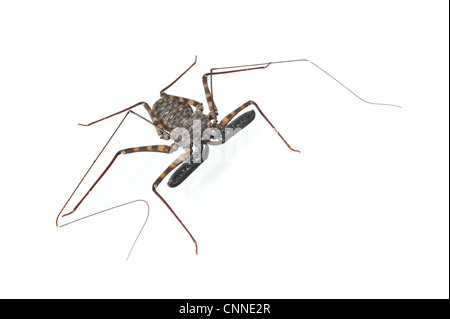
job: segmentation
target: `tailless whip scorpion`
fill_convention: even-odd
[[[207,73],[203,75],[202,80],[209,113],[205,114],[203,104],[195,100],[167,94],[166,91],[171,87],[197,63],[197,56],[195,61],[179,76],[171,83],[160,91],[160,97],[151,108],[146,102],[140,102],[88,124],[78,124],[82,126],[89,126],[123,113],[126,114],[79,183],[56,218],[57,227],[68,225],[72,222],[61,225],[59,220],[75,212],[99,182],[120,155],[142,152],[151,152],[171,154],[181,149],[182,153],[169,165],[155,181],[152,186],[153,191],[167,207],[185,230],[195,245],[195,250],[198,254],[198,246],[196,240],[169,204],[160,194],[157,189],[163,179],[175,170],[168,181],[168,186],[173,188],[178,186],[189,176],[207,159],[209,152],[209,146],[220,145],[229,141],[231,137],[251,123],[256,115],[254,109],[241,114],[243,110],[253,106],[263,118],[275,131],[290,151],[301,152],[292,147],[275,127],[263,112],[256,102],[251,100],[244,103],[226,116],[219,120],[218,116],[219,112],[212,94],[212,76],[267,68],[272,65],[281,63],[308,62],[330,77],[359,99],[366,103],[378,105],[401,106],[390,104],[369,102],[361,98],[330,74],[313,62],[307,59],[300,59],[225,67],[213,68]],[[154,126],[159,137],[164,140],[174,140],[171,145],[161,144],[127,148],[118,151],[104,170],[86,193],[70,212],[62,214],[66,206],[96,161],[126,118],[130,113],[136,115]],[[138,107],[143,107],[148,113],[150,120],[132,111]],[[106,211],[118,207],[118,206],[105,210]]]

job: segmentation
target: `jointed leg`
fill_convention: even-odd
[[[160,91],[161,94],[163,94],[163,92],[169,88],[174,84],[185,74],[196,64],[197,60],[197,56],[195,56],[195,60],[189,68],[187,69],[171,83]]]
[[[193,241],[195,245],[196,249],[196,255],[198,252],[198,248],[197,243],[195,239],[181,220],[170,206],[165,200],[156,190],[156,189],[163,179],[174,169],[182,163],[187,159],[189,158],[190,154],[189,152],[181,155],[159,176],[153,185],[153,190],[155,194],[159,197],[172,213],[175,217],[180,223],[189,235]]]
[[[166,131],[162,125],[158,120],[151,109],[149,105],[145,102],[140,102],[133,105],[122,110],[95,121],[92,122],[88,124],[78,124],[81,126],[90,126],[99,122],[110,118],[117,115],[128,111],[140,117],[156,127],[157,132],[160,137],[167,140],[170,139],[170,133]],[[146,109],[146,110],[149,114],[152,120],[153,121],[149,121],[138,114],[132,111],[132,109],[141,105]]]
[[[377,103],[368,101],[362,98],[333,76],[322,68],[312,61],[307,59],[296,59],[292,60],[288,60],[272,62],[245,65],[225,67],[216,68],[212,68],[209,73],[205,74],[203,77],[203,83],[205,88],[205,92],[207,96],[208,104],[211,107],[217,110],[213,100],[212,93],[212,75],[215,75],[231,73],[260,69],[264,69],[273,64],[285,63],[296,62],[308,62],[331,78],[360,100],[368,104],[379,105],[392,106],[401,108],[401,106],[392,104],[382,103]],[[207,83],[207,76],[211,75],[211,93],[209,90]],[[216,71],[218,70],[227,70],[225,71]]]
[[[161,145],[145,146],[141,147],[129,148],[122,150],[116,153],[113,158],[109,164],[94,183],[83,197],[74,208],[71,212],[62,215],[62,217],[68,216],[76,211],[76,210],[88,195],[94,188],[101,179],[106,173],[115,161],[119,155],[132,153],[139,152],[151,152],[170,153],[176,150],[177,148],[176,144],[171,145],[173,146]],[[57,227],[58,225],[58,221],[60,214],[61,216],[62,210],[58,216],[56,220]],[[64,210],[65,205],[62,209]],[[77,186],[75,190],[79,187]],[[85,178],[83,177],[82,181]]]
[[[160,96],[167,99],[172,100],[176,100],[185,103],[194,107],[199,111],[203,111],[203,107],[202,103],[194,100],[177,96],[166,94],[165,91],[171,87],[174,84],[185,74],[196,64],[197,60],[197,56],[195,56],[195,60],[192,65],[179,76],[170,84],[166,87],[160,91]]]
[[[215,104],[210,90],[207,81],[207,77],[212,74],[210,73],[206,73],[208,74],[203,75],[202,79],[205,95],[207,100],[208,106],[210,110],[209,117],[212,119],[217,120],[218,112],[218,110]]]
[[[378,103],[368,102],[357,95],[347,87],[323,69],[308,59],[297,59],[295,60],[289,60],[273,62],[254,64],[226,67],[216,68],[212,68],[209,73],[203,75],[203,84],[206,97],[208,102],[208,106],[210,109],[210,117],[213,119],[217,119],[218,111],[213,99],[212,92],[212,75],[226,74],[231,73],[254,70],[267,68],[269,65],[273,64],[293,62],[309,62],[337,82],[351,93],[364,102],[371,104],[382,105],[389,105],[398,107],[397,105]],[[262,116],[277,133],[280,137],[291,150],[299,153],[300,151],[293,149],[282,136],[270,121],[264,114],[256,103],[252,101],[249,101],[228,115],[218,123],[218,128],[223,129],[232,118],[246,107],[253,104]],[[208,85],[208,76],[211,76],[211,91]]]
[[[212,94],[212,75],[224,74],[245,71],[267,68],[270,64],[275,63],[281,63],[279,62],[270,62],[268,63],[263,63],[247,65],[235,66],[230,67],[212,68],[209,73],[203,74],[202,80],[206,97],[208,104],[209,109],[210,107],[210,118],[217,119],[218,114],[218,110],[214,102]],[[222,71],[218,72],[213,71],[220,69],[235,69],[237,70]],[[208,76],[211,76],[211,84],[210,82],[211,90],[208,84]],[[285,62],[292,62],[290,61],[282,61]]]
[[[216,68],[212,68],[209,73],[204,74],[202,78],[205,93],[209,109],[210,107],[210,117],[213,119],[217,119],[218,111],[213,99],[212,92],[212,75],[215,75],[247,71],[267,68],[271,64],[291,62],[304,61],[310,61],[305,59],[298,59],[296,60],[292,60],[282,61],[263,63],[244,65],[236,66],[224,67]],[[210,82],[211,90],[208,84],[208,79],[207,81],[208,76],[211,76],[211,84]],[[223,70],[226,69],[233,69],[235,70],[221,71],[218,72],[214,70]]]
[[[284,142],[290,150],[294,151],[295,152],[299,152],[301,151],[292,148],[278,131],[270,121],[265,115],[259,107],[254,101],[248,101],[235,110],[229,114],[219,122],[218,127],[219,125],[219,129],[223,129],[230,121],[232,119],[240,112],[247,107],[251,105],[254,105],[259,112],[267,122],[275,131]]]

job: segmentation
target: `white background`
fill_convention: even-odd
[[[0,104],[2,108],[1,132],[0,297],[100,298],[448,298],[449,267],[448,188],[448,1],[401,1],[228,1],[218,4],[212,1],[1,1],[0,6]],[[264,70],[214,77],[214,97],[222,117],[249,99],[255,100],[289,143],[302,151],[301,155],[290,151],[258,113],[255,121],[223,148],[211,148],[211,158],[180,187],[171,190],[164,181],[158,189],[198,240],[199,254],[195,256],[194,245],[175,218],[151,191],[152,183],[177,155],[143,153],[122,156],[81,207],[75,218],[139,198],[149,202],[150,217],[127,263],[126,256],[146,216],[147,207],[142,201],[57,229],[54,219],[82,176],[121,119],[117,117],[85,129],[76,125],[100,118],[143,100],[152,104],[159,96],[159,92],[192,63],[196,54],[199,63],[167,93],[205,101],[200,76],[215,67],[303,58],[309,58],[368,101],[398,104],[404,108],[365,104],[311,64],[304,62],[274,65]],[[154,128],[137,118],[130,117],[101,157],[84,188],[94,180],[118,149],[160,143]]]

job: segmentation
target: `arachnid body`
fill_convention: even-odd
[[[152,190],[158,196],[184,228],[194,242],[197,254],[198,248],[195,239],[171,207],[157,191],[158,185],[172,172],[167,184],[171,187],[175,187],[181,184],[196,169],[207,159],[210,145],[219,145],[225,143],[233,136],[252,122],[256,115],[254,109],[241,114],[241,111],[253,105],[267,123],[272,127],[290,150],[296,152],[300,152],[292,148],[264,114],[256,103],[250,100],[240,106],[220,120],[218,118],[219,113],[215,103],[210,89],[212,82],[208,85],[208,78],[212,81],[212,76],[216,75],[267,68],[270,64],[304,61],[309,62],[331,77],[357,97],[362,99],[325,71],[311,61],[303,59],[244,65],[212,69],[202,77],[203,85],[209,112],[204,114],[204,108],[202,103],[191,99],[167,94],[165,92],[196,64],[196,58],[193,64],[169,85],[160,91],[160,98],[154,104],[152,108],[145,102],[140,102],[113,114],[83,126],[89,126],[119,114],[125,113],[124,117],[98,156],[99,156],[124,121],[128,114],[134,114],[144,119],[155,127],[159,137],[164,140],[174,140],[171,145],[162,144],[128,148],[118,151],[101,174],[74,208],[68,213],[62,214],[66,206],[84,179],[83,177],[78,185],[58,215],[56,221],[58,227],[60,218],[74,213],[112,165],[119,155],[141,152],[155,152],[169,154],[181,149],[183,153],[175,159],[154,182]],[[149,120],[134,112],[133,109],[140,106],[144,107],[150,116]],[[94,162],[84,176],[87,175],[95,161]],[[373,104],[381,104],[364,101]]]

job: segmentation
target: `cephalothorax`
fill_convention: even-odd
[[[140,102],[113,114],[88,124],[79,124],[83,126],[89,126],[119,114],[126,113],[124,117],[100,153],[98,157],[122,124],[128,114],[135,114],[155,126],[157,133],[161,139],[175,141],[170,145],[154,145],[128,148],[118,151],[106,168],[75,207],[68,213],[62,214],[66,206],[92,167],[93,163],[84,176],[58,215],[56,221],[58,228],[60,218],[74,213],[80,205],[112,165],[119,155],[140,152],[156,152],[169,154],[181,149],[183,151],[155,181],[152,188],[154,192],[164,203],[184,228],[194,242],[197,254],[198,247],[195,239],[171,207],[156,190],[158,186],[173,170],[177,168],[168,181],[169,187],[175,187],[179,185],[198,167],[207,159],[209,151],[209,145],[219,145],[225,143],[234,135],[253,121],[255,117],[255,111],[251,110],[242,114],[238,113],[253,105],[267,122],[276,132],[290,150],[296,152],[300,151],[291,147],[265,115],[254,101],[248,101],[218,121],[218,110],[214,101],[208,82],[208,76],[212,82],[212,75],[223,74],[267,68],[270,64],[305,61],[311,63],[336,81],[357,97],[367,103],[382,105],[397,105],[369,102],[362,99],[310,60],[302,59],[244,65],[212,69],[202,77],[209,113],[204,113],[203,103],[190,99],[166,94],[165,91],[175,83],[196,64],[196,57],[194,63],[177,78],[160,92],[161,97],[154,104],[152,108],[145,102]],[[147,119],[131,110],[139,106],[143,106],[152,120]]]

